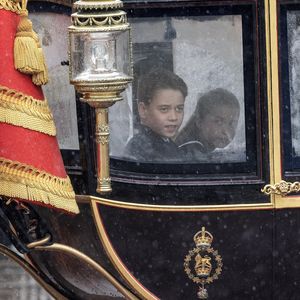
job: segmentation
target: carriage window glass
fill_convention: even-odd
[[[40,42],[44,52],[48,70],[49,80],[48,84],[42,87],[45,97],[48,101],[52,111],[56,127],[57,134],[57,138],[67,172],[71,179],[76,192],[85,191],[85,178],[82,176],[84,164],[79,149],[83,149],[83,144],[87,145],[86,138],[83,133],[85,129],[83,125],[84,116],[87,110],[76,98],[74,87],[69,84],[68,45],[68,28],[70,21],[71,8],[61,4],[50,3],[46,1],[38,2],[32,2],[28,3],[28,8],[33,27],[39,36]]]
[[[125,93],[125,101],[111,108],[111,123],[112,129],[111,156],[131,160],[143,162],[159,162],[170,163],[175,161],[184,163],[211,162],[242,162],[246,160],[243,56],[242,15],[226,15],[224,16],[197,16],[189,18],[185,17],[134,18],[130,20],[132,24],[134,71],[135,76],[132,88]]]
[[[280,54],[281,76],[280,81],[281,85],[282,121],[283,155],[283,175],[285,178],[299,176],[300,164],[300,111],[299,107],[300,91],[300,36],[300,2],[299,3],[289,4],[284,4],[280,5],[280,17],[279,21],[280,27]]]
[[[289,62],[290,92],[291,116],[291,123],[292,145],[293,151],[296,156],[300,156],[300,125],[299,121],[300,117],[299,103],[300,95],[300,35],[300,11],[289,11],[287,15],[288,33],[288,39],[289,51],[288,55],[290,59]]]
[[[123,93],[124,99],[110,108],[110,116],[111,136],[110,151],[112,170],[116,169],[144,173],[179,173],[210,174],[214,173],[230,174],[238,172],[254,175],[260,173],[261,155],[257,149],[261,146],[260,97],[259,51],[260,37],[255,29],[257,11],[254,4],[242,5],[196,6],[155,8],[153,7],[129,9],[129,18],[132,28],[132,42],[134,79],[132,85]]]
[[[60,148],[60,149],[79,150],[78,130],[77,123],[77,117],[75,101],[75,92],[73,87],[69,83],[68,51],[68,27],[70,23],[70,18],[67,14],[46,12],[34,12],[31,17],[34,29],[38,34],[46,57],[49,75],[49,83],[43,87],[43,90],[51,108],[54,118],[57,130],[57,136]]]

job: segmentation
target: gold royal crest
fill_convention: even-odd
[[[197,294],[199,299],[208,299],[208,294],[207,290],[204,285],[211,283],[218,278],[222,271],[222,259],[217,250],[214,250],[211,246],[213,239],[212,234],[207,231],[205,231],[205,227],[202,227],[202,230],[198,232],[194,235],[194,241],[196,245],[195,249],[190,250],[188,254],[184,260],[184,271],[193,282],[199,284],[199,290]]]

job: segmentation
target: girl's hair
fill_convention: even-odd
[[[231,107],[239,109],[240,105],[239,106],[239,102],[234,94],[222,88],[217,88],[206,93],[199,98],[194,112],[191,118],[197,118],[201,120],[203,117],[211,112],[213,108],[220,106],[231,106]]]

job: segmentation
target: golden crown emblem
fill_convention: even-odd
[[[197,294],[199,299],[208,299],[208,294],[207,290],[204,285],[211,283],[218,278],[222,271],[222,265],[223,267],[222,259],[217,250],[214,250],[211,246],[213,239],[213,235],[204,229],[206,227],[202,227],[201,231],[198,231],[194,236],[194,240],[196,247],[189,251],[184,260],[184,270],[187,275],[191,280],[199,285],[199,290]]]
[[[208,231],[205,231],[205,227],[202,227],[202,230],[198,232],[194,235],[194,241],[197,247],[210,247],[212,243],[213,239],[212,233],[211,235]]]

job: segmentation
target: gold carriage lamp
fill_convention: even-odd
[[[119,0],[97,1],[87,1],[78,1],[73,4],[72,24],[69,28],[70,74],[70,81],[75,87],[77,91],[82,94],[81,101],[86,102],[95,109],[96,119],[96,128],[95,128],[97,156],[97,193],[105,193],[111,191],[111,184],[109,168],[109,139],[108,108],[117,101],[122,100],[121,92],[124,91],[128,83],[132,81],[132,64],[130,27],[125,12],[119,9],[123,7],[123,3]]]

